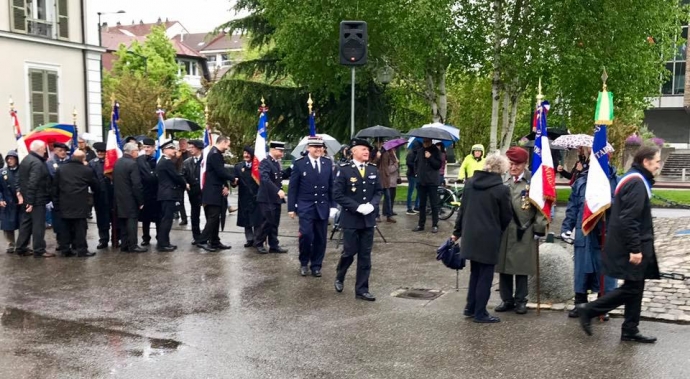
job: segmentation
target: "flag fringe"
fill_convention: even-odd
[[[531,203],[546,219],[548,224],[552,223],[551,222],[551,215],[549,214],[547,215],[544,211],[542,207],[531,198],[528,197],[527,199],[529,203]],[[553,206],[553,203],[550,205]]]
[[[594,227],[602,216],[603,216],[605,211],[610,208],[611,204],[607,204],[601,208],[596,212],[586,218],[582,223],[582,229],[583,235],[587,236],[594,228]]]

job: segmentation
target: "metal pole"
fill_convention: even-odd
[[[536,282],[537,292],[537,314],[539,317],[540,313],[541,304],[540,289],[540,267],[539,246],[539,240],[535,241],[536,257],[536,267],[537,271],[536,274],[536,278],[537,284]]]
[[[351,138],[354,138],[355,132],[355,68],[356,67],[352,66],[351,71]]]
[[[685,182],[686,180],[686,168],[683,168],[682,171],[682,182]]]

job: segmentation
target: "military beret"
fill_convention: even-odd
[[[67,150],[70,148],[66,145],[67,144],[56,142],[53,145],[54,149],[57,148],[61,148]]]
[[[370,149],[373,148],[372,146],[367,140],[359,138],[353,138],[350,143],[350,147],[360,146],[364,146]]]
[[[147,137],[142,140],[142,144],[146,146],[156,146],[156,143],[154,139]]]
[[[276,141],[270,141],[269,144],[269,146],[271,149],[284,150],[285,144],[284,142]]]
[[[198,149],[202,149],[204,148],[204,144],[203,141],[199,140],[191,140],[187,143],[197,148]]]
[[[528,152],[524,149],[520,147],[514,146],[506,151],[506,157],[511,161],[518,164],[526,163],[529,158]]]
[[[92,146],[94,150],[104,152],[102,151],[106,151],[106,144],[103,142],[94,142]]]

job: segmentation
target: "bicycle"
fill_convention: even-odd
[[[460,206],[463,192],[463,187],[458,187],[457,181],[449,180],[449,183],[453,184],[452,188],[446,185],[439,185],[437,190],[439,201],[438,205],[439,215],[439,219],[444,220],[451,218],[456,211],[458,211]],[[431,209],[427,208],[427,214],[431,214]]]

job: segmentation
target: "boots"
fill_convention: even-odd
[[[582,304],[584,304],[588,302],[586,293],[576,293],[575,296],[575,306],[570,312],[569,310],[568,317],[571,318],[578,318],[579,316],[577,305]]]

